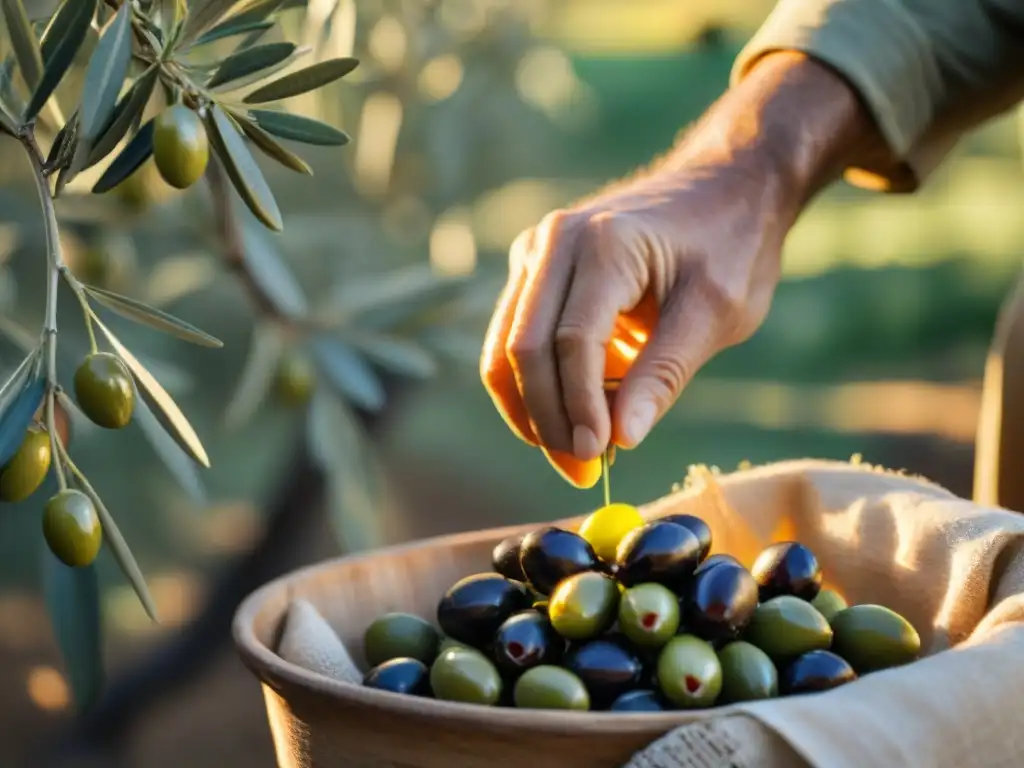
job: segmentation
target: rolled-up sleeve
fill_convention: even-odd
[[[1024,0],[782,0],[736,60],[731,78],[738,82],[765,54],[780,50],[799,50],[833,68],[851,84],[872,114],[890,152],[869,167],[848,169],[847,179],[861,186],[892,191],[911,191],[938,165],[964,132],[1014,104],[1024,93]]]

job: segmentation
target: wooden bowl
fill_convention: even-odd
[[[676,727],[710,718],[750,721],[746,748],[754,752],[759,741],[770,738],[762,727],[731,707],[691,712],[645,713],[579,713],[489,708],[392,694],[335,681],[286,662],[274,652],[289,602],[300,597],[310,601],[338,633],[357,663],[364,667],[361,637],[371,621],[387,611],[407,611],[433,620],[440,595],[455,581],[471,573],[490,570],[491,550],[505,537],[539,527],[533,524],[442,537],[343,558],[300,570],[268,584],[249,596],[240,607],[233,624],[236,646],[245,664],[261,680],[279,765],[285,768],[340,766],[359,768],[620,768],[636,752]],[[767,519],[760,510],[797,510],[814,507],[817,481],[836,486],[835,478],[855,476],[876,491],[921,486],[908,478],[873,475],[845,464],[792,462],[794,470],[780,472],[776,464],[769,476],[757,469],[723,477],[716,492],[720,500],[759,525]],[[643,508],[644,514],[652,518],[671,513],[700,512],[716,528],[706,495],[682,491]],[[712,551],[731,551],[747,564],[772,533],[763,529],[750,541],[725,530]],[[792,762],[771,760],[729,761],[727,755],[718,755],[719,760],[671,763],[675,765],[799,765],[803,762],[786,748]],[[582,517],[556,523],[572,528]],[[733,722],[731,732],[748,727]]]

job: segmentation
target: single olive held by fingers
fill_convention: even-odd
[[[576,533],[554,527],[544,527],[525,536],[521,545],[520,556],[521,567],[530,585],[544,595],[549,595],[562,580],[577,573],[602,569],[601,563],[591,544]]]
[[[9,502],[21,501],[32,495],[44,481],[50,469],[52,455],[50,437],[44,430],[33,427],[27,430],[24,439],[16,452],[0,470],[0,501]]]
[[[63,563],[71,567],[86,567],[94,561],[102,545],[102,526],[92,501],[82,492],[66,488],[49,499],[43,512],[43,533],[49,549]]]
[[[629,532],[643,525],[645,521],[637,508],[631,505],[616,502],[594,511],[580,524],[579,535],[590,543],[599,557],[608,562],[614,562],[618,545]]]
[[[177,189],[187,189],[202,177],[209,159],[209,144],[205,128],[199,116],[192,110],[180,103],[167,108],[155,119],[153,138],[153,157],[160,174],[169,185]]]
[[[813,600],[820,590],[822,579],[821,568],[814,554],[805,546],[797,542],[789,542],[773,543],[759,554],[751,568],[751,572],[759,585],[760,599],[763,602],[781,595],[791,595],[807,601]]]
[[[114,354],[102,352],[88,354],[76,371],[74,377],[74,388],[77,402],[82,411],[94,424],[109,429],[121,429],[130,423],[135,405],[135,388],[130,372],[122,361]]]
[[[455,583],[443,596],[437,608],[437,617],[440,628],[448,637],[476,648],[483,649],[489,645],[499,627],[513,614],[531,607],[532,597],[525,585],[494,573],[481,573],[466,577]]]

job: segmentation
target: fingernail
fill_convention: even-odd
[[[573,431],[573,441],[574,453],[578,459],[585,460],[594,458],[600,454],[602,449],[595,434],[589,427],[582,425],[576,425]]]
[[[652,427],[657,410],[655,402],[650,401],[641,401],[634,406],[629,416],[625,427],[626,437],[634,446],[644,439]]]

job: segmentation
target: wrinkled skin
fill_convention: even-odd
[[[829,70],[793,52],[768,56],[718,102],[668,156],[644,172],[568,209],[555,211],[516,238],[510,253],[510,275],[490,323],[481,360],[481,377],[498,410],[515,434],[541,449],[569,481],[586,488],[596,483],[595,461],[610,443],[633,449],[674,402],[695,373],[717,353],[750,337],[767,315],[780,274],[781,245],[803,207],[821,187],[877,143],[874,129],[848,86]],[[608,378],[623,378],[613,399],[607,398],[604,383]]]

